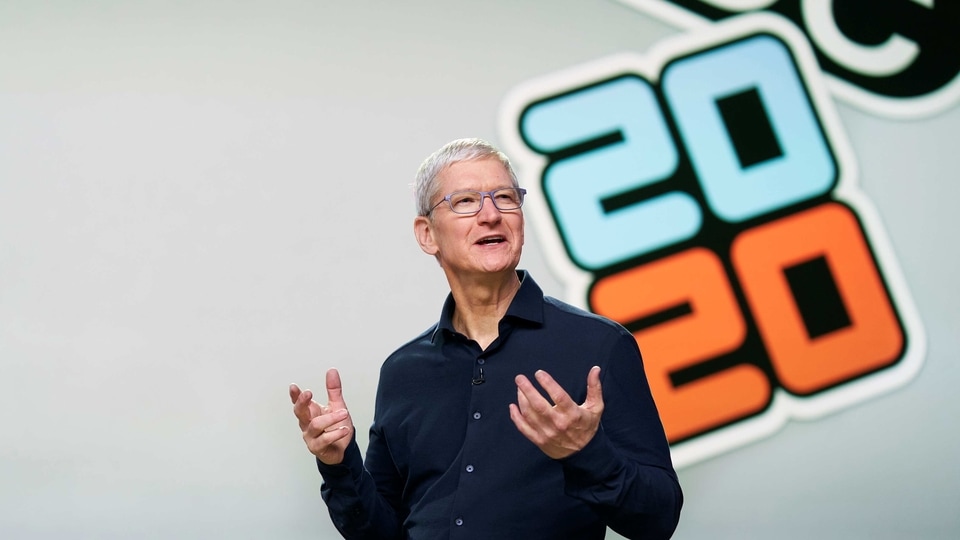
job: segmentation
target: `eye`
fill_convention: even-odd
[[[495,192],[496,201],[500,202],[516,204],[519,199],[516,190],[512,189],[506,189]]]
[[[455,207],[468,207],[476,204],[479,194],[472,192],[464,192],[462,193],[456,193],[451,195],[450,202]]]

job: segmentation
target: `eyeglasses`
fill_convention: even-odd
[[[511,188],[502,188],[490,191],[476,191],[472,190],[455,192],[447,195],[430,209],[430,213],[445,201],[454,213],[464,215],[472,215],[480,212],[485,198],[489,196],[495,207],[501,211],[515,210],[522,207],[526,189],[509,187]]]

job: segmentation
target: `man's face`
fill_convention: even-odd
[[[454,213],[445,201],[434,209],[429,217],[418,217],[415,221],[415,232],[422,249],[429,254],[437,256],[448,277],[467,278],[472,275],[508,272],[513,272],[519,263],[524,241],[524,218],[521,210],[499,211],[489,198],[485,196],[481,211],[474,215],[462,215]],[[435,204],[441,201],[443,196],[455,192],[465,190],[487,191],[514,186],[509,174],[501,162],[493,157],[455,163],[447,168],[438,176],[439,192],[431,202]]]

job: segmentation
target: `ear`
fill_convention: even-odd
[[[421,250],[427,254],[436,256],[439,250],[435,242],[433,232],[433,226],[428,216],[417,216],[414,221],[414,233]]]

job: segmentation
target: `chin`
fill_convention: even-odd
[[[482,265],[483,272],[484,271],[491,274],[495,273],[514,272],[520,262],[517,260],[511,260],[490,264],[486,264]]]

